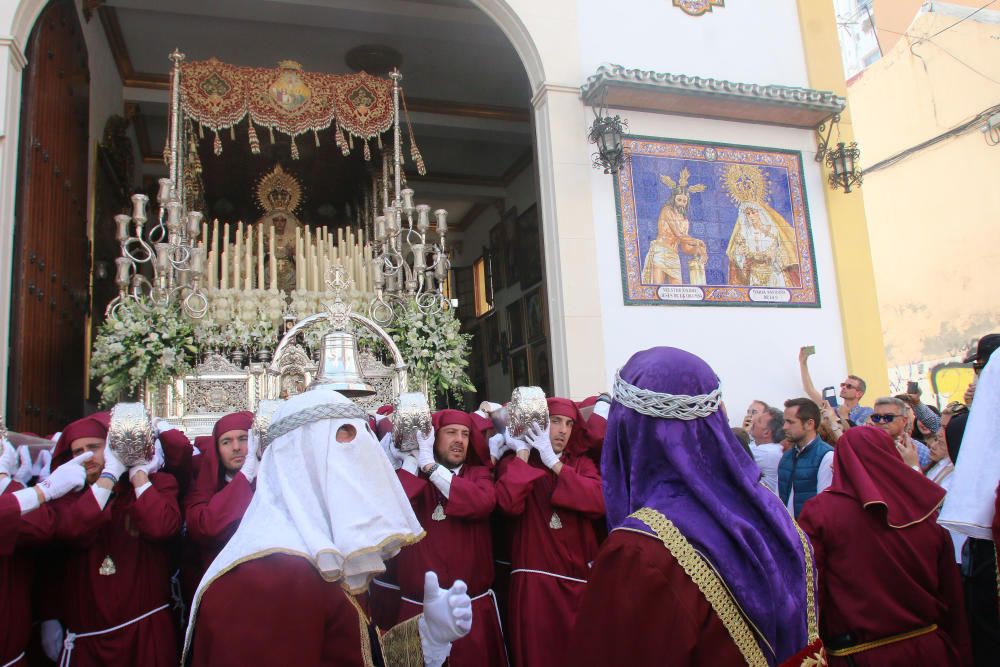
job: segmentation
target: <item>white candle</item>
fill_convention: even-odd
[[[270,230],[269,247],[269,253],[270,283],[269,287],[271,292],[278,292],[277,273],[277,259],[276,254],[275,231],[273,223]]]
[[[213,224],[213,230],[211,242],[210,264],[209,269],[211,282],[214,287],[218,287],[218,268],[217,264],[219,251],[218,246],[219,242],[218,235],[218,219],[214,219]]]
[[[264,229],[262,225],[258,225],[257,252],[257,289],[265,289],[264,266]]]
[[[221,256],[221,276],[220,289],[228,289],[229,249],[228,244],[225,244]]]
[[[245,270],[245,290],[249,291],[253,289],[253,277],[254,273],[252,267],[252,255],[254,243],[253,240],[253,225],[248,223],[246,231],[244,255],[243,255]]]
[[[296,290],[300,290],[303,289],[305,268],[302,253],[302,239],[298,237],[298,230],[296,230],[296,257],[295,261],[296,271]]]
[[[242,288],[241,273],[241,267],[243,244],[242,246],[243,226],[242,220],[237,225],[235,237],[235,250],[233,256],[233,274],[232,287],[238,290]]]

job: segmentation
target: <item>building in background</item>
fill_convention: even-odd
[[[871,5],[870,9],[883,54],[848,80],[848,102],[865,169],[863,192],[892,389],[901,391],[908,380],[920,380],[926,392],[932,389],[930,377],[934,368],[960,358],[978,336],[1000,328],[995,286],[1000,282],[1000,226],[995,222],[1000,208],[1000,190],[996,186],[1000,163],[997,127],[1000,110],[1000,8],[984,7],[983,0],[934,1],[879,0],[844,4]],[[841,18],[841,37],[845,63],[857,61],[859,40],[848,38]],[[943,399],[960,400],[965,387],[952,380],[941,384]]]

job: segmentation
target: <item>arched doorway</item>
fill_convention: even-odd
[[[89,249],[87,237],[87,216],[89,80],[87,50],[72,0],[54,0],[41,12],[28,39],[26,53],[29,63],[23,75],[12,272],[10,358],[6,412],[8,423],[19,430],[49,434],[83,411],[85,339],[89,289]]]
[[[482,228],[465,239],[456,266],[467,269],[482,255],[490,231],[506,217],[518,223],[525,213],[536,216],[539,241],[544,223],[538,185],[533,99],[544,79],[540,55],[519,15],[503,0],[439,0],[413,3],[414,9],[394,19],[403,26],[399,34],[407,60],[403,66],[409,96],[417,99],[410,109],[422,118],[415,125],[418,142],[450,144],[454,160],[463,162],[462,145],[473,146],[472,142],[457,142],[438,136],[442,128],[456,128],[465,136],[478,131],[481,136],[502,138],[511,125],[519,126],[515,133],[527,138],[526,150],[508,158],[502,168],[500,155],[494,161],[499,168],[491,175],[441,169],[442,163],[429,156],[430,175],[426,182],[414,184],[428,199],[473,194],[473,200],[460,214],[463,219],[471,212],[479,213],[468,224]],[[300,54],[308,48],[307,40],[293,40],[282,50],[281,23],[309,24],[297,11],[254,16],[252,4],[241,8],[241,16],[211,16],[213,9],[194,3],[140,3],[118,8],[120,36],[132,63],[124,70],[118,52],[113,54],[118,63],[127,105],[138,106],[151,136],[161,131],[156,106],[162,104],[167,52],[177,45],[192,58],[227,57],[219,51],[231,34],[241,37],[241,57],[260,58],[258,65],[274,65],[277,57],[299,57],[317,71],[336,71],[344,66],[342,57],[313,63]],[[529,381],[558,384],[560,350],[555,350],[555,364],[550,360],[553,350],[539,351],[542,338],[551,347],[548,326],[562,328],[560,317],[548,318],[544,307],[553,298],[543,280],[519,292],[511,291],[511,303],[529,295],[532,303],[519,303],[522,321],[540,315],[547,335],[540,336],[535,328],[521,336],[486,339],[482,322],[478,326],[484,378],[495,378],[485,387],[490,397],[504,397],[513,382],[512,363],[521,371],[539,370]],[[516,62],[522,91],[516,103],[462,99],[464,89],[501,91],[513,78],[484,66],[482,76],[448,76],[463,63],[474,59],[482,48],[470,38],[482,30],[493,31]],[[378,20],[337,22],[338,26],[354,28],[354,37],[344,47],[372,41],[372,33],[380,33],[399,11],[397,4],[376,2],[364,6]],[[421,78],[452,82],[453,86],[436,100],[446,102],[444,109],[420,107],[422,95],[415,81]],[[511,175],[519,171],[529,170],[530,200],[513,207],[507,203]],[[24,26],[41,3],[37,0],[24,0],[14,14],[12,34],[23,34]],[[133,29],[128,12],[143,14],[157,26],[156,31]],[[435,36],[441,35],[444,41],[460,39],[465,32],[465,45],[446,54],[436,47]],[[303,2],[304,11],[340,16],[345,11],[342,6],[328,7]],[[502,334],[509,325],[508,302],[494,309]],[[422,56],[410,56],[423,52],[438,57],[435,66],[415,66]],[[146,163],[157,154],[160,142],[155,138],[147,144]],[[198,25],[190,30],[170,28],[186,16]],[[497,363],[490,363],[489,351],[502,344],[507,346]],[[473,127],[479,122],[500,124],[502,132]],[[466,154],[491,155],[490,147],[471,148]],[[162,44],[138,37],[156,33]],[[537,249],[538,259],[551,255],[551,249]],[[216,19],[225,24],[223,31],[212,28]],[[516,106],[516,120],[503,115]],[[162,10],[164,21],[157,22],[152,14]],[[247,57],[246,43],[257,44]],[[511,343],[525,339],[519,351]],[[99,11],[115,8],[111,2]],[[154,167],[146,166],[147,177]],[[534,345],[527,340],[534,335]]]

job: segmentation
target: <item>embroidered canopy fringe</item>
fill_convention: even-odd
[[[616,376],[613,388],[613,397],[615,401],[642,414],[658,418],[670,419],[693,420],[707,416],[718,411],[721,401],[721,386],[708,394],[693,396],[662,393],[640,388],[623,380],[619,372]]]
[[[294,137],[312,131],[317,141],[319,131],[336,125],[336,143],[343,151],[349,142],[341,139],[342,133],[365,140],[377,137],[391,128],[393,123],[392,81],[362,72],[343,76],[303,71],[298,63],[283,60],[277,68],[255,68],[230,65],[213,58],[205,61],[190,61],[181,64],[181,106],[184,114],[215,133],[214,151],[219,154],[223,148],[217,136],[220,130],[233,127],[248,116],[251,126],[249,142],[259,147],[253,123],[267,128],[273,144],[273,130],[287,133],[293,140],[293,152],[297,153]]]

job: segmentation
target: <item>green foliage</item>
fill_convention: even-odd
[[[101,326],[94,344],[91,362],[91,376],[98,379],[102,405],[109,406],[128,396],[134,396],[147,381],[152,388],[162,386],[191,371],[197,352],[193,327],[176,306],[154,307],[148,311],[133,301],[127,301],[117,310],[117,319],[108,318]]]

